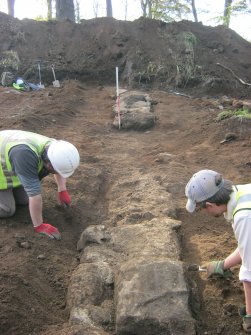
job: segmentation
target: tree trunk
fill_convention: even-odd
[[[95,18],[99,17],[98,16],[99,8],[99,4],[98,0],[94,0],[93,3],[93,9]]]
[[[50,20],[52,19],[52,0],[47,0],[47,19]]]
[[[106,7],[107,13],[107,17],[113,17],[112,8],[112,1],[110,0],[106,0]]]
[[[224,11],[224,26],[225,24],[228,28],[229,27],[231,14],[231,10],[232,2],[234,0],[225,0]]]
[[[193,17],[194,15],[194,21],[197,22],[198,22],[197,10],[196,9],[195,0],[192,0],[191,2]]]
[[[146,17],[147,15],[146,10],[147,6],[147,2],[142,0],[141,1],[141,6],[143,14],[143,17]]]
[[[127,16],[128,6],[128,2],[129,1],[125,0],[125,22],[127,20]]]
[[[80,0],[75,0],[75,8],[76,6],[75,10],[75,14],[76,22],[79,23],[80,23]]]
[[[73,0],[56,0],[56,19],[59,20],[63,20],[68,19],[75,22],[74,1],[73,3]]]
[[[143,17],[147,17],[152,18],[152,1],[150,0],[141,0],[141,6],[143,13]],[[147,10],[148,8],[148,12]]]
[[[13,17],[14,17],[14,10],[15,0],[7,0],[8,4],[8,14]]]
[[[151,18],[152,18],[152,1],[150,0],[146,1],[148,2],[148,17]]]

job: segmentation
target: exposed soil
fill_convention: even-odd
[[[81,25],[69,21],[63,22],[38,22],[26,19],[21,21],[10,17],[0,12],[0,71],[10,70],[15,74],[35,83],[39,81],[37,63],[41,61],[41,67],[42,81],[48,85],[54,80],[50,64],[54,64],[58,80],[75,79],[83,81],[94,81],[104,85],[114,84],[115,76],[115,66],[119,68],[120,80],[127,86],[148,89],[174,90],[179,89],[189,92],[196,96],[208,94],[213,95],[228,94],[240,97],[248,96],[250,92],[250,86],[241,84],[235,76],[247,83],[251,83],[251,62],[250,58],[251,44],[230,29],[223,26],[213,27],[208,27],[188,21],[165,23],[161,21],[141,18],[132,22],[120,21],[110,18],[101,18],[89,20],[82,20]]]
[[[54,241],[34,233],[27,207],[19,207],[14,217],[0,221],[0,321],[1,335],[64,334],[63,328],[69,317],[65,304],[66,293],[71,273],[78,263],[77,241],[84,228],[91,224],[105,223],[108,214],[110,185],[122,175],[130,172],[130,166],[138,167],[143,175],[146,170],[156,176],[172,176],[173,184],[168,191],[172,193],[176,202],[178,220],[182,220],[182,227],[179,233],[182,251],[182,260],[186,263],[201,263],[210,260],[221,259],[233,251],[236,245],[231,226],[225,222],[223,218],[215,219],[205,217],[200,214],[190,215],[184,209],[185,203],[184,188],[191,175],[199,169],[208,168],[217,170],[236,183],[250,182],[250,139],[248,127],[243,122],[230,125],[226,122],[216,122],[215,119],[219,112],[220,100],[206,97],[205,87],[193,87],[189,92],[193,97],[180,96],[159,88],[148,87],[148,92],[155,102],[154,109],[157,119],[155,127],[151,131],[142,132],[117,130],[112,127],[112,106],[115,101],[116,88],[114,83],[101,86],[96,77],[86,83],[71,79],[63,79],[63,69],[60,75],[61,88],[53,88],[50,84],[45,90],[21,93],[9,88],[0,87],[0,129],[23,129],[70,141],[79,148],[81,159],[81,166],[69,180],[68,186],[73,202],[73,207],[69,209],[58,207],[56,200],[56,189],[51,176],[43,180],[44,217],[46,221],[58,227],[64,238],[60,241]],[[203,274],[186,273],[188,284],[191,288],[191,308],[193,316],[197,321],[198,335],[207,334],[237,335],[242,333],[238,307],[244,304],[243,290],[238,280],[238,268],[235,268],[233,280],[206,280]],[[242,52],[236,51],[238,57],[231,60],[231,67],[246,81],[251,81],[251,75],[246,73],[250,64],[250,45],[231,31],[218,28],[217,32],[212,28],[214,36],[218,36],[223,44],[231,40],[231,47]],[[156,162],[156,155],[164,151],[176,156],[170,164]],[[248,96],[248,89],[235,79],[237,96]],[[230,130],[238,135],[236,140],[222,144],[220,142]],[[222,69],[220,71],[226,82],[234,79],[231,74]],[[218,62],[230,61],[226,53],[218,54]],[[226,88],[221,82],[217,92],[219,97],[225,92]],[[212,60],[210,55],[200,60],[209,67]],[[29,50],[27,46],[26,56],[35,51],[32,43]],[[209,35],[200,36],[201,43],[208,40]],[[246,69],[241,72],[240,63],[245,63]],[[107,63],[107,70],[107,74],[112,66]],[[66,31],[71,23],[65,22]],[[89,50],[94,42],[89,40]],[[40,39],[38,28],[36,39]],[[149,32],[153,23],[149,22]],[[195,98],[195,90],[200,97]],[[96,26],[93,20],[90,25]],[[107,35],[111,31],[107,27]],[[245,47],[249,53],[244,52]],[[184,28],[184,22],[180,27]]]

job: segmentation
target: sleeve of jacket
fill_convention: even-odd
[[[247,281],[251,282],[251,256],[250,258],[251,252],[251,210],[240,210],[235,216],[233,226],[235,236],[238,242],[238,247],[242,260],[242,264],[240,270],[239,277],[240,281]]]
[[[12,167],[15,173],[18,177],[28,196],[31,197],[36,195],[41,194],[41,185],[38,174],[38,168],[39,160],[37,156],[27,145],[22,144],[14,147],[10,150],[9,156]]]

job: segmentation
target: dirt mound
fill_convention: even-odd
[[[51,64],[55,65],[59,81],[68,78],[84,81],[93,81],[107,84],[115,81],[115,66],[119,67],[120,77],[124,85],[137,88],[180,89],[189,91],[195,95],[207,94],[218,95],[223,93],[243,97],[250,92],[250,86],[245,86],[235,77],[231,71],[245,82],[251,82],[250,65],[251,44],[229,29],[222,26],[216,27],[207,27],[200,24],[186,21],[167,23],[160,21],[141,18],[132,22],[120,21],[110,18],[101,18],[89,20],[82,20],[81,25],[69,21],[61,22],[52,21],[48,22],[38,22],[26,19],[21,21],[0,13],[1,28],[0,45],[0,72],[7,68],[34,82],[38,82],[37,60],[42,60],[42,80],[49,85],[53,80],[51,68]],[[12,57],[15,52],[14,67],[5,58]],[[219,67],[218,63],[230,69]]]

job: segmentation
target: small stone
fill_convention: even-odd
[[[41,254],[37,256],[37,259],[42,259],[40,260],[46,259],[46,256],[43,254]]]
[[[169,162],[173,159],[174,155],[164,152],[157,154],[157,158],[153,161],[161,163],[165,163]]]
[[[20,243],[20,247],[26,249],[30,249],[31,247],[31,243],[27,241],[22,242]]]
[[[18,241],[25,239],[25,235],[24,235],[17,233],[14,235],[15,239],[20,240]]]
[[[226,142],[229,142],[234,140],[237,139],[237,138],[236,134],[232,133],[227,133],[225,136],[224,140],[220,142],[222,144]]]
[[[243,108],[243,101],[234,99],[232,104],[235,109],[239,109]]]

